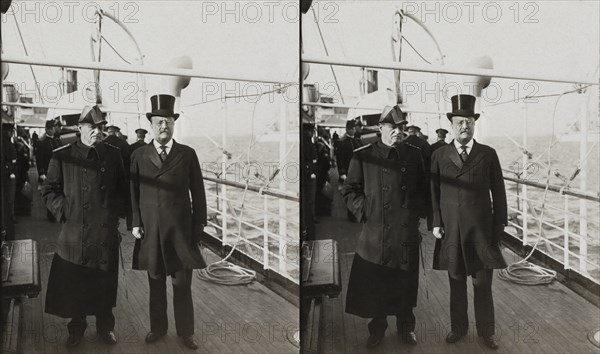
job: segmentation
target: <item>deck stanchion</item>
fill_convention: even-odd
[[[263,269],[269,269],[269,246],[268,227],[269,223],[268,206],[268,196],[264,194],[263,199],[263,208],[264,212],[263,221]]]
[[[563,258],[564,268],[565,270],[570,269],[569,250],[569,219],[568,215],[569,211],[569,206],[568,195],[564,195],[564,234],[563,232],[564,237]]]

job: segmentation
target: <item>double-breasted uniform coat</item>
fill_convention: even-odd
[[[359,238],[348,287],[347,312],[366,318],[396,315],[404,309],[416,306],[418,283],[419,249],[421,238],[419,231],[419,218],[427,215],[428,192],[423,162],[418,148],[402,143],[392,147],[387,146],[380,140],[375,143],[356,150],[350,165],[347,178],[342,189],[342,194],[348,208],[363,225]]]
[[[143,227],[145,234],[143,239],[136,241],[133,258],[133,269],[148,270],[150,275],[161,276],[174,274],[177,270],[205,268],[206,264],[197,245],[198,238],[207,222],[207,211],[204,184],[199,162],[195,151],[190,147],[174,142],[166,161],[162,162],[152,142],[135,150],[131,157],[131,166],[130,170],[131,186],[132,227]]]

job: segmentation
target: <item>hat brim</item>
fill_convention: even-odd
[[[181,115],[177,113],[173,113],[172,111],[166,110],[157,110],[152,112],[146,113],[147,119],[151,121],[152,116],[156,116],[171,117],[175,120]]]
[[[447,118],[451,121],[454,116],[473,117],[475,121],[476,120],[480,117],[480,114],[478,113],[474,113],[470,111],[465,111],[459,110],[453,112],[447,113]]]

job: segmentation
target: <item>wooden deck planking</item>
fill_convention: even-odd
[[[195,271],[192,283],[192,295],[194,299],[195,330],[200,352],[216,353],[221,352],[235,353],[239,352],[258,353],[298,353],[298,348],[288,341],[283,328],[298,329],[298,308],[277,295],[258,282],[244,286],[227,286],[210,283],[198,279]],[[117,295],[117,305],[113,310],[116,320],[115,328],[118,344],[114,346],[104,345],[96,337],[94,316],[88,316],[88,325],[83,342],[68,353],[190,353],[194,352],[184,347],[176,333],[173,313],[171,280],[167,279],[168,315],[169,327],[167,335],[154,344],[146,344],[143,340],[150,329],[149,318],[149,292],[146,272],[131,270],[131,256],[133,249],[133,237],[121,226],[123,237],[122,247],[126,270],[124,279],[122,268],[119,272],[119,287]],[[39,193],[34,193],[34,204],[31,217],[20,217],[16,229],[16,239],[36,239],[40,245],[40,260],[42,291],[38,298],[24,299],[25,319],[23,324],[25,331],[21,338],[21,348],[24,353],[66,353],[65,341],[68,335],[66,325],[70,320],[46,314],[44,308],[46,285],[54,248],[53,243],[59,232],[61,225],[45,221],[46,212],[40,201]],[[218,256],[206,250],[204,254],[209,263],[219,260]],[[215,334],[206,334],[206,329],[216,329]],[[128,299],[125,295],[125,281],[127,282]]]
[[[598,353],[598,349],[587,340],[587,332],[600,326],[600,310],[559,282],[544,286],[523,286],[500,280],[495,274],[493,285],[497,332],[500,348],[496,353],[562,353],[567,352]],[[455,344],[445,344],[445,337],[450,328],[449,307],[449,285],[446,272],[431,270],[434,244],[433,235],[422,228],[424,239],[423,245],[427,282],[429,290],[429,300],[425,294],[425,282],[422,267],[420,271],[420,286],[418,302],[415,312],[417,320],[416,331],[419,341],[417,346],[409,347],[397,338],[394,317],[388,317],[388,330],[382,344],[368,352],[379,353],[407,352],[414,353],[470,353],[493,352],[486,348],[476,334],[473,305],[473,293],[470,279],[468,283],[470,328],[468,336]],[[326,328],[334,328],[325,333],[334,337],[322,339],[323,353],[361,353],[368,350],[365,345],[368,335],[367,320],[344,313],[346,289],[353,253],[361,228],[360,224],[347,222],[345,206],[336,192],[332,217],[320,217],[317,226],[317,239],[333,238],[339,242],[340,247],[343,289],[340,299],[326,299],[324,303]],[[511,263],[522,258],[506,249],[502,249],[507,261]]]

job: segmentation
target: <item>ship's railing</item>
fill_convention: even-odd
[[[559,186],[549,184],[547,195],[543,198],[546,185],[538,182],[514,178],[505,176],[509,215],[509,227],[506,229],[507,233],[521,241],[524,246],[534,246],[539,239],[537,250],[552,258],[561,264],[565,270],[572,270],[600,285],[600,265],[597,257],[590,258],[589,248],[598,250],[598,237],[600,210],[600,196],[596,193],[571,189],[564,190]],[[540,213],[543,202],[544,214]],[[540,220],[543,228],[540,234]]]
[[[234,181],[204,176],[207,199],[209,219],[208,226],[213,227],[218,232],[209,234],[219,240],[222,246],[236,247],[239,252],[262,264],[264,270],[270,270],[275,272],[299,285],[299,218],[297,212],[299,208],[299,199],[296,193],[272,189],[267,189],[254,185],[248,185],[245,198],[243,194],[247,184]],[[262,198],[262,207],[258,207],[259,202]]]

